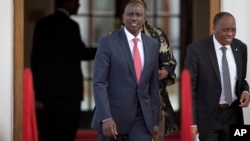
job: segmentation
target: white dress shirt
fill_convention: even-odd
[[[230,74],[231,87],[232,95],[232,101],[235,101],[237,98],[236,93],[235,95],[236,89],[236,82],[238,77],[237,74],[237,69],[236,65],[235,60],[232,49],[230,45],[226,45],[225,47],[227,47],[226,56],[228,62]],[[223,76],[222,67],[222,57],[223,53],[222,52],[221,47],[223,47],[216,39],[214,35],[213,36],[213,40],[215,49],[218,62],[220,73],[221,83],[222,89],[224,84],[222,76]],[[222,91],[219,104],[223,104],[227,103],[225,99],[224,89],[223,88]]]
[[[125,32],[128,42],[132,56],[133,56],[133,52],[134,44],[133,40],[134,38],[138,38],[139,40],[138,39],[138,44],[137,44],[141,59],[142,66],[142,70],[143,70],[144,62],[144,55],[143,44],[141,36],[141,32],[139,32],[139,33],[136,37],[129,32],[126,28],[125,26],[124,28]]]

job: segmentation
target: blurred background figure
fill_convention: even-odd
[[[77,129],[78,129],[80,118],[80,108],[83,97],[83,78],[80,64],[81,60],[91,60],[95,57],[96,48],[87,48],[81,39],[78,24],[69,17],[71,14],[76,14],[79,6],[79,0],[55,0],[57,8],[54,14],[48,16],[39,20],[36,24],[33,37],[33,45],[31,57],[31,67],[34,78],[34,87],[36,100],[42,108],[42,110],[38,111],[38,117],[39,141],[74,141]]]

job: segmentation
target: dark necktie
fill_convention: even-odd
[[[138,42],[138,38],[134,38],[133,40],[134,42],[133,55],[134,63],[135,70],[136,72],[137,82],[138,84],[141,76],[142,68],[142,66],[141,59],[137,44]]]
[[[225,99],[228,104],[231,105],[232,101],[232,95],[231,86],[230,75],[229,71],[228,62],[226,57],[226,53],[227,49],[226,47],[221,47],[223,53],[222,60],[222,65],[223,75],[224,89]]]

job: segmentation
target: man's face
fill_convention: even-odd
[[[79,0],[69,0],[68,3],[68,10],[71,16],[72,15],[77,14],[78,9],[80,5],[79,2]]]
[[[135,36],[137,36],[140,31],[141,30],[146,18],[145,13],[145,9],[143,5],[139,3],[135,2],[128,4],[125,9],[123,15],[123,22],[128,31]]]
[[[236,34],[236,23],[234,17],[227,15],[226,15],[222,17],[216,25],[214,25],[214,34],[219,43],[223,45],[223,46],[231,44],[232,41]]]

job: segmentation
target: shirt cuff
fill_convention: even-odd
[[[102,119],[102,123],[110,119],[112,118],[108,118],[103,120]]]

